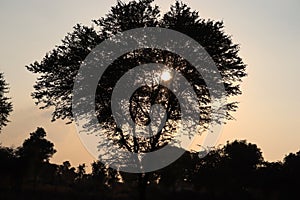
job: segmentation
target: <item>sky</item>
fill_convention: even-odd
[[[240,44],[240,55],[247,66],[248,77],[244,78],[241,87],[243,94],[235,99],[240,102],[237,112],[233,113],[235,120],[229,121],[223,126],[222,133],[217,144],[221,144],[238,139],[245,139],[249,142],[257,144],[261,148],[264,158],[269,161],[282,160],[286,154],[300,150],[300,100],[299,87],[300,61],[299,57],[300,35],[300,1],[296,0],[279,1],[273,0],[238,1],[234,0],[222,1],[184,0],[193,9],[199,11],[200,16],[205,19],[223,20],[225,25],[224,31],[232,36],[234,43]],[[0,0],[0,69],[10,86],[9,96],[12,97],[14,109],[10,117],[11,122],[3,130],[0,135],[0,144],[7,146],[18,146],[38,127],[44,127],[47,133],[47,138],[53,142],[58,151],[50,161],[57,163],[69,160],[73,166],[82,163],[90,164],[94,159],[87,151],[80,141],[74,124],[66,125],[64,121],[50,122],[52,110],[39,110],[30,95],[33,90],[33,85],[37,77],[26,70],[25,66],[40,60],[57,45],[58,45],[67,33],[72,31],[72,27],[78,23],[91,26],[91,19],[97,19],[105,15],[117,0],[93,0],[85,1],[74,0],[54,1],[36,0],[19,1],[13,0]],[[167,10],[174,0],[156,0],[155,2],[163,12]]]

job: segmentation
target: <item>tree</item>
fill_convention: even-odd
[[[38,182],[39,178],[42,177],[42,171],[43,167],[45,167],[49,164],[49,160],[53,155],[56,151],[54,148],[54,144],[46,139],[46,133],[44,129],[40,127],[38,127],[35,132],[30,133],[30,137],[23,142],[22,146],[17,149],[16,153],[18,160],[19,166],[23,166],[19,170],[21,177],[20,176],[21,181],[28,179],[33,181],[34,185]]]
[[[30,137],[23,142],[22,146],[18,149],[18,153],[19,157],[27,161],[38,163],[48,162],[51,157],[53,156],[56,151],[54,148],[54,144],[46,139],[46,133],[44,129],[40,127],[38,127],[35,132],[30,133]]]
[[[104,187],[102,186],[110,187],[114,184],[118,182],[120,177],[117,171],[104,165],[104,164],[99,161],[96,161],[92,163],[92,174],[91,172],[92,177],[96,183],[100,183],[98,185],[98,187]]]
[[[227,96],[233,96],[241,94],[239,83],[245,75],[245,66],[238,54],[239,46],[233,43],[231,38],[223,32],[223,22],[200,19],[197,11],[193,11],[186,5],[177,1],[165,15],[159,19],[160,12],[157,6],[151,6],[152,0],[142,0],[138,2],[133,1],[126,3],[119,1],[116,6],[112,7],[111,12],[104,17],[94,21],[97,28],[76,25],[73,32],[68,34],[59,46],[45,56],[41,62],[36,62],[26,67],[29,71],[41,75],[34,87],[35,91],[32,95],[42,109],[54,107],[53,121],[60,118],[72,120],[72,90],[75,77],[81,64],[92,48],[110,36],[129,29],[148,26],[153,27],[157,26],[176,30],[188,35],[200,43],[208,52],[216,64],[223,78]],[[130,69],[140,64],[158,62],[171,66],[185,75],[193,84],[200,102],[206,104],[203,108],[200,122],[204,124],[210,121],[209,93],[206,89],[205,83],[199,74],[195,73],[195,69],[182,58],[156,49],[143,49],[128,53],[113,62],[99,82],[96,97],[96,105],[99,123],[101,123],[110,131],[112,139],[130,151],[140,152],[158,149],[165,144],[161,133],[156,138],[152,138],[151,145],[137,145],[146,141],[136,140],[123,133],[116,125],[111,112],[111,96],[113,87],[121,76]],[[180,119],[180,110],[177,99],[170,91],[163,93],[164,87],[158,85],[151,87],[143,87],[136,91],[131,100],[131,110],[132,116],[137,124],[149,124],[149,106],[157,103],[166,106],[169,122]],[[236,103],[231,101],[228,105],[227,118],[231,118],[229,112],[236,109]],[[171,134],[175,129],[169,129],[168,122],[162,132]]]
[[[205,157],[201,158],[194,169],[194,174],[192,177],[192,182],[197,189],[212,190],[217,190],[219,184],[220,185],[224,186],[224,179],[221,172],[222,168],[222,163],[224,156],[222,149],[220,147],[218,148],[214,147],[216,148],[211,149],[207,155]]]
[[[84,164],[80,164],[79,166],[78,164],[77,171],[77,175],[76,179],[80,180],[83,179],[86,174],[86,169],[85,171],[86,165]]]
[[[13,181],[12,174],[14,174],[16,169],[16,153],[15,149],[6,147],[3,147],[0,143],[0,177],[1,175],[0,185],[5,185],[9,186],[12,185]]]
[[[62,165],[59,165],[58,169],[57,174],[61,183],[61,184],[69,186],[70,185],[74,184],[75,178],[76,178],[76,174],[75,170],[77,170],[73,167],[71,167],[71,165],[69,161],[64,161]]]
[[[197,164],[198,166],[200,160],[197,153],[193,152],[186,151],[182,156],[173,163],[170,165],[162,169],[155,172],[158,176],[159,184],[164,185],[167,190],[168,188],[170,192],[175,192],[176,186],[181,186],[179,185],[187,184],[192,185],[192,183],[196,174]]]
[[[8,121],[9,123],[8,117],[10,113],[13,109],[12,108],[12,104],[9,97],[6,96],[6,93],[7,95],[9,89],[7,84],[4,78],[3,73],[0,73],[0,133],[2,129],[2,128],[7,125]]]
[[[81,65],[86,57],[96,45],[113,35],[128,30],[143,27],[157,27],[173,29],[189,36],[201,44],[213,59],[223,79],[226,94],[219,94],[220,98],[240,95],[241,91],[239,87],[242,78],[246,75],[245,70],[246,66],[238,55],[239,46],[233,43],[231,37],[224,32],[224,22],[201,19],[197,11],[193,11],[188,6],[177,1],[161,18],[158,6],[152,6],[153,0],[141,0],[126,3],[119,1],[105,17],[93,21],[95,26],[89,27],[78,24],[74,27],[74,31],[70,33],[62,40],[62,44],[47,54],[41,62],[36,62],[26,67],[30,71],[40,76],[34,86],[35,90],[32,96],[43,109],[53,107],[52,120],[63,119],[73,120],[72,111],[72,92],[75,77]],[[152,105],[159,104],[165,108],[167,114],[165,126],[157,134],[145,139],[141,137],[130,135],[116,124],[111,109],[111,98],[113,89],[119,79],[127,72],[136,66],[147,63],[161,63],[183,74],[193,87],[201,110],[199,124],[205,128],[211,120],[211,97],[203,78],[187,60],[171,52],[157,49],[139,49],[120,56],[107,69],[99,81],[95,97],[84,97],[88,98],[95,98],[95,105],[98,121],[106,130],[105,135],[121,148],[135,153],[155,151],[165,146],[172,138],[177,129],[176,125],[180,122],[181,112],[179,102],[175,95],[167,88],[157,84],[138,88],[132,96],[128,105],[120,105],[124,107],[130,107],[130,114],[136,125],[148,125],[151,121],[149,113]],[[231,112],[235,111],[237,107],[235,102],[227,103],[226,118],[232,119]],[[82,90],[88,89],[83,86]],[[143,175],[140,177],[148,177]]]
[[[263,159],[261,150],[254,144],[248,143],[244,140],[240,141],[236,140],[226,144],[222,149],[223,158],[221,160],[220,167],[221,177],[223,177],[223,180],[226,180],[223,188],[229,190],[235,190],[236,194],[231,195],[237,195],[237,197],[247,192],[247,189],[255,186],[256,182],[256,176],[257,170],[263,163],[264,159]]]
[[[283,170],[285,177],[287,177],[287,179],[286,181],[288,186],[292,188],[297,187],[297,184],[300,177],[300,151],[299,151],[295,153],[290,153],[284,157]]]
[[[227,161],[226,161],[229,167],[236,172],[241,170],[245,170],[248,172],[252,170],[254,170],[258,168],[260,164],[262,164],[263,160],[262,153],[260,149],[254,144],[248,143],[244,140],[238,141],[237,140],[230,143],[229,142],[225,145],[223,150],[224,152],[225,157]]]

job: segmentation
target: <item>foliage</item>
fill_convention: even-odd
[[[40,128],[37,128],[35,132],[30,133],[30,137],[24,141],[22,145],[18,150],[18,155],[25,160],[31,160],[38,163],[46,162],[50,161],[49,160],[53,155],[56,151],[54,148],[54,144],[46,139],[46,133],[44,129],[39,127]]]
[[[300,153],[291,153],[286,156],[282,162],[268,162],[264,161],[259,148],[255,145],[242,140],[230,142],[223,146],[216,147],[205,157],[199,158],[197,152],[187,152],[179,159],[167,167],[147,174],[149,191],[145,197],[149,198],[162,199],[168,198],[177,199],[196,198],[217,200],[224,199],[244,199],[259,200],[264,199],[268,200],[279,199],[295,199],[298,195],[298,183],[300,172],[299,168],[300,158]],[[24,164],[31,166],[30,162],[35,162],[28,157],[21,157],[18,153],[18,148],[11,148],[0,146],[0,176],[1,174],[0,185],[1,199],[17,199],[21,198],[36,199],[40,198],[47,199],[100,199],[135,199],[138,197],[136,189],[138,182],[135,176],[131,176],[127,173],[120,173],[107,167],[98,161],[92,163],[92,172],[88,173],[85,170],[86,165],[82,164],[78,166],[77,171],[67,160],[60,165],[42,161],[42,163],[35,173],[28,173]],[[31,146],[35,143],[29,143],[27,147]]]
[[[187,5],[177,1],[162,17],[159,8],[153,4],[153,0],[141,0],[125,3],[119,0],[117,5],[113,6],[107,15],[97,20],[93,20],[95,26],[89,27],[78,24],[74,27],[74,31],[68,34],[56,48],[47,54],[41,62],[36,62],[26,67],[29,71],[40,75],[34,86],[35,90],[31,95],[43,109],[53,107],[54,111],[52,120],[65,119],[72,121],[72,91],[75,77],[82,62],[95,46],[111,36],[126,30],[142,27],[161,27],[176,30],[189,36],[201,44],[214,60],[221,74],[228,97],[241,94],[239,84],[242,78],[246,75],[245,70],[246,66],[238,55],[239,46],[233,43],[231,37],[224,32],[224,26],[222,21],[203,20],[196,11],[192,11]],[[191,64],[181,57],[170,52],[156,49],[140,49],[125,54],[117,59],[110,65],[101,78],[96,92],[95,105],[98,121],[107,131],[107,137],[117,144],[131,152],[145,152],[157,150],[167,144],[176,130],[176,125],[180,119],[181,113],[178,100],[171,91],[157,84],[150,87],[142,87],[137,90],[130,100],[130,111],[134,122],[142,126],[150,123],[149,109],[154,104],[161,104],[167,110],[167,120],[164,128],[158,133],[147,139],[131,136],[117,126],[112,115],[111,106],[111,97],[113,89],[119,78],[135,66],[147,63],[161,63],[182,73],[191,84],[196,92],[201,111],[199,124],[205,128],[210,120],[211,109],[210,105],[211,99],[204,80]],[[236,110],[237,106],[235,102],[228,102],[226,117],[232,119],[231,112]]]
[[[9,90],[8,85],[5,80],[3,74],[4,73],[0,73],[0,133],[2,129],[2,128],[7,125],[8,121],[9,123],[8,117],[10,113],[11,111],[12,113],[13,107],[12,109],[12,104],[9,97],[6,96]]]
[[[201,74],[185,58],[168,51],[157,49],[139,49],[126,53],[118,58],[106,69],[98,83],[95,96],[84,96],[81,101],[94,103],[96,113],[99,124],[106,130],[101,133],[116,145],[130,152],[138,153],[155,151],[165,146],[174,136],[178,130],[178,126],[181,122],[182,106],[171,90],[159,84],[155,83],[150,86],[143,86],[137,89],[131,97],[128,105],[122,101],[118,101],[122,109],[129,109],[132,119],[135,123],[132,135],[119,124],[117,125],[112,113],[111,103],[113,89],[120,78],[131,69],[139,65],[150,63],[160,63],[181,73],[188,81],[192,87],[197,97],[197,102],[200,108],[199,121],[197,125],[201,126],[202,130],[208,127],[209,122],[221,123],[218,119],[211,119],[212,106],[210,92],[216,92],[219,99],[240,95],[241,91],[239,87],[242,78],[246,76],[245,70],[246,66],[238,55],[239,46],[233,43],[232,38],[224,32],[224,25],[222,21],[205,20],[201,18],[197,12],[192,10],[185,4],[177,1],[171,6],[169,11],[162,15],[158,7],[153,4],[153,0],[139,0],[126,3],[119,1],[111,9],[109,13],[105,16],[93,21],[93,26],[89,27],[78,24],[74,27],[74,31],[66,36],[59,45],[45,56],[41,62],[36,62],[26,67],[30,71],[39,75],[32,96],[41,109],[54,108],[52,115],[52,120],[63,119],[73,120],[72,111],[72,104],[74,80],[78,72],[86,57],[96,45],[116,34],[127,30],[144,27],[158,27],[172,29],[188,35],[204,47],[215,63],[222,77],[222,82],[226,90],[226,94],[215,91],[209,91]],[[149,132],[150,136],[146,138],[137,135],[136,125],[147,125],[151,123],[150,112],[153,104],[159,104],[166,109],[166,122],[161,130],[157,133]],[[160,175],[141,174],[138,178],[141,194],[140,199],[144,198],[144,190],[148,183]],[[225,119],[232,119],[231,112],[235,111],[237,107],[236,102],[229,102],[226,106]],[[90,130],[96,129],[94,119],[87,119],[86,128]],[[99,145],[99,149],[104,150],[108,154],[115,151],[110,149],[112,145]],[[83,85],[79,90],[84,91],[89,89],[87,85]],[[84,115],[86,111],[82,108],[79,112]],[[189,43],[181,48],[189,49]],[[216,73],[210,73],[212,80]],[[104,156],[114,159],[110,154]],[[102,178],[105,184],[112,185],[106,181]],[[161,178],[165,182],[170,182],[166,179]],[[191,123],[186,126],[195,126]],[[186,178],[191,181],[191,176]],[[116,176],[113,172],[112,178]],[[176,46],[176,41],[172,45]],[[192,109],[187,109],[192,113]],[[120,159],[128,159],[120,157]]]

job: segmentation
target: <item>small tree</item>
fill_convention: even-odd
[[[255,174],[258,168],[262,165],[264,160],[262,154],[261,150],[254,144],[248,143],[244,140],[238,141],[237,140],[227,144],[222,148],[223,153],[223,157],[221,162],[220,171],[223,177],[223,180],[226,180],[225,184],[229,189],[234,189],[241,192],[245,189],[255,185]]]
[[[46,133],[44,129],[39,127],[35,132],[31,133],[30,132],[30,137],[24,141],[22,145],[19,149],[18,151],[18,155],[24,160],[30,162],[39,163],[48,162],[51,157],[53,156],[56,151],[54,148],[54,144],[46,139]]]
[[[114,184],[118,182],[120,177],[119,176],[118,172],[114,169],[108,167],[99,161],[96,161],[91,164],[92,168],[92,173],[91,173],[93,180],[97,183],[99,187],[105,186],[106,187],[110,187]]]
[[[260,149],[254,144],[248,143],[244,140],[239,141],[235,141],[230,143],[227,143],[224,147],[223,151],[227,162],[228,167],[235,171],[235,172],[242,171],[250,172],[255,170],[262,164],[263,160],[262,153]]]
[[[7,125],[8,121],[9,123],[8,117],[10,113],[13,109],[12,108],[12,104],[9,97],[6,96],[9,90],[8,85],[5,80],[3,74],[4,73],[0,73],[0,133],[2,129],[2,128]]]
[[[40,128],[37,128],[35,132],[30,133],[30,137],[23,142],[22,146],[18,148],[16,153],[19,159],[18,159],[20,163],[20,170],[22,174],[23,178],[25,177],[34,181],[34,185],[38,182],[38,178],[41,172],[42,167],[49,163],[49,160],[53,155],[56,151],[54,148],[54,144],[46,139],[46,133],[44,129],[39,127]]]

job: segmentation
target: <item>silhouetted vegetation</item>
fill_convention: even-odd
[[[255,145],[242,140],[230,142],[223,146],[213,148],[206,157],[200,159],[197,152],[187,152],[179,159],[167,167],[147,174],[147,191],[144,198],[151,199],[202,199],[206,200],[231,199],[269,200],[282,199],[297,199],[298,185],[300,178],[300,152],[288,154],[281,162],[268,162],[263,159],[261,150]],[[53,144],[45,138],[46,134],[43,128],[37,128],[36,132],[31,133],[29,138],[25,140],[22,146],[17,148],[0,147],[0,199],[51,199],[139,199],[139,177],[134,174],[119,172],[106,166],[99,161],[91,163],[92,170],[89,174],[85,170],[87,164],[81,164],[76,167],[72,167],[69,161],[65,161],[61,165],[50,163],[49,160],[56,151]]]
[[[62,40],[62,44],[58,45],[51,51],[39,62],[35,62],[25,67],[32,73],[39,75],[35,84],[32,96],[41,109],[54,108],[52,115],[52,120],[63,119],[74,120],[72,113],[72,103],[74,80],[82,63],[93,48],[105,40],[118,33],[137,28],[146,27],[157,27],[175,30],[184,34],[192,38],[204,47],[215,63],[223,79],[223,83],[228,97],[233,96],[240,95],[241,91],[239,85],[242,78],[246,76],[246,66],[238,55],[239,51],[239,45],[233,43],[231,36],[226,34],[224,30],[224,25],[223,21],[206,20],[201,17],[198,12],[193,10],[185,4],[177,0],[165,14],[161,13],[158,6],[153,5],[154,0],[141,0],[126,2],[118,1],[117,5],[113,6],[108,14],[101,18],[93,21],[93,27],[84,26],[80,24],[74,25],[74,31],[70,33]],[[198,102],[207,106],[201,106],[201,121],[203,125],[210,120],[210,96],[203,78],[188,61],[172,52],[151,48],[147,49],[140,49],[126,53],[114,61],[105,72],[99,81],[97,90],[95,106],[98,114],[98,121],[117,133],[111,114],[111,96],[112,90],[119,78],[131,69],[139,65],[147,63],[161,63],[183,74],[192,86],[198,97]],[[150,88],[146,87],[140,88],[132,99],[131,110],[135,123],[147,124],[149,116],[142,115],[136,107],[140,106],[147,111],[144,104],[151,102],[168,106],[169,119],[178,120],[178,100],[169,93],[167,100],[163,101],[160,96],[163,88],[155,85]],[[237,102],[232,102],[227,105],[226,115],[228,119],[232,119],[230,113],[235,111],[237,106]],[[148,101],[135,98],[137,96],[149,95],[149,93],[154,94],[159,94],[150,96]],[[184,48],[190,48],[188,43]],[[172,44],[176,46],[176,41],[171,41],[175,44]],[[85,97],[85,102],[88,98],[89,97]],[[89,88],[80,88],[84,90]],[[222,97],[223,94],[218,94]]]
[[[268,162],[263,159],[261,150],[254,144],[243,141],[229,142],[225,145],[211,149],[207,156],[200,158],[197,152],[186,152],[176,161],[167,167],[153,172],[137,174],[120,172],[98,161],[91,163],[92,173],[86,173],[86,163],[73,167],[68,160],[59,165],[50,163],[50,159],[56,152],[54,144],[46,139],[46,131],[42,128],[37,128],[19,148],[0,147],[0,199],[126,199],[202,199],[207,200],[240,199],[259,200],[292,199],[297,197],[297,183],[300,179],[300,152],[287,155],[282,162]],[[218,98],[237,96],[242,93],[239,86],[242,78],[246,76],[245,70],[246,66],[238,55],[239,46],[233,43],[232,38],[224,32],[223,22],[201,19],[197,11],[192,11],[188,6],[180,2],[176,2],[167,13],[161,16],[158,6],[152,6],[153,0],[142,0],[125,3],[120,0],[105,17],[93,21],[95,26],[89,27],[77,24],[72,32],[67,35],[60,45],[46,55],[41,62],[36,62],[26,67],[30,71],[39,75],[32,96],[42,108],[54,108],[52,120],[63,119],[73,120],[72,103],[74,81],[81,64],[94,47],[111,36],[127,30],[143,27],[158,27],[176,30],[189,36],[201,44],[213,59],[221,75],[226,94],[218,94]],[[161,104],[167,111],[167,121],[162,130],[148,138],[136,137],[127,133],[117,126],[112,115],[111,106],[112,90],[119,78],[135,66],[147,63],[161,63],[183,74],[195,91],[200,108],[199,124],[205,129],[212,120],[211,97],[204,79],[189,62],[180,56],[166,50],[143,48],[122,55],[109,66],[99,81],[95,96],[89,97],[84,96],[82,101],[93,98],[99,123],[107,130],[105,134],[116,145],[133,153],[152,152],[165,146],[171,139],[181,118],[181,108],[178,99],[168,88],[157,85],[141,87],[135,91],[130,100],[130,114],[136,124],[145,125],[150,124],[149,108],[155,104]],[[8,89],[0,73],[0,104],[3,100],[5,106],[1,110],[0,128],[6,125],[8,115],[11,110],[11,103],[3,95]],[[226,106],[225,119],[232,119],[231,112],[236,111],[237,102],[229,102]],[[181,48],[189,48],[188,44]],[[175,147],[174,150],[183,150]],[[79,88],[83,91],[87,88]]]
[[[12,104],[9,97],[7,97],[7,94],[9,91],[8,85],[5,80],[4,77],[3,73],[0,73],[0,133],[2,129],[2,128],[7,125],[8,121],[9,123],[8,117],[10,113],[12,110]]]
[[[52,120],[63,119],[74,120],[72,110],[81,102],[92,102],[96,111],[98,122],[105,130],[101,132],[116,145],[132,153],[153,152],[165,146],[174,136],[182,119],[182,108],[184,111],[184,105],[179,105],[179,101],[170,89],[159,84],[148,85],[137,89],[131,97],[128,105],[124,105],[128,103],[122,99],[117,101],[120,108],[130,108],[130,114],[135,125],[147,125],[151,122],[150,115],[150,107],[155,104],[159,104],[165,108],[166,114],[166,122],[163,127],[158,133],[150,131],[148,138],[137,136],[134,126],[132,135],[127,131],[122,130],[122,124],[117,124],[112,112],[112,94],[114,86],[123,75],[136,66],[148,63],[160,63],[181,73],[188,81],[197,96],[195,100],[201,111],[197,114],[198,122],[192,123],[186,126],[201,126],[201,130],[205,129],[212,120],[219,122],[217,118],[212,119],[212,99],[211,94],[216,94],[215,100],[240,95],[241,91],[239,85],[242,78],[246,76],[245,70],[246,66],[238,55],[239,46],[233,43],[232,38],[224,32],[224,25],[222,21],[205,20],[199,16],[198,12],[194,11],[182,2],[176,1],[165,14],[161,13],[158,6],[153,5],[153,0],[141,0],[139,1],[131,1],[127,3],[119,1],[113,6],[108,14],[101,18],[93,21],[93,26],[89,27],[78,24],[74,27],[74,31],[70,33],[62,40],[62,44],[58,45],[43,58],[41,62],[35,62],[26,67],[31,72],[39,75],[32,96],[41,109],[53,108]],[[76,76],[82,76],[78,72],[81,65],[94,47],[112,36],[125,31],[142,27],[157,27],[175,30],[192,38],[204,47],[214,62],[221,76],[222,85],[226,91],[209,91],[203,77],[189,61],[173,52],[154,48],[140,48],[121,55],[110,64],[101,77],[96,77],[99,83],[95,95],[80,94],[80,100],[72,105],[74,80]],[[232,119],[231,113],[237,109],[237,102],[230,102],[222,106],[226,107],[220,118]],[[151,178],[148,174],[141,174],[138,179],[142,198],[146,187]],[[89,118],[82,120],[86,122],[85,127],[90,130],[97,129],[94,125],[95,120]],[[112,145],[103,144],[100,148],[109,155]],[[91,86],[84,85],[77,91],[87,91]],[[181,48],[186,50],[192,47],[187,41]],[[87,64],[99,66],[98,62],[101,58]],[[178,48],[178,44],[172,40],[170,46]],[[195,107],[185,109],[192,115]],[[211,80],[215,80],[216,73],[212,72],[210,76]],[[200,60],[207,63],[212,62],[205,58]],[[86,116],[86,109],[78,112]],[[94,79],[95,74],[92,73],[88,80]],[[139,43],[138,39],[133,39],[133,43]],[[198,134],[193,132],[186,131],[190,134]],[[192,104],[186,103],[186,107]],[[123,119],[125,126],[127,121]],[[80,108],[87,108],[79,105]]]

